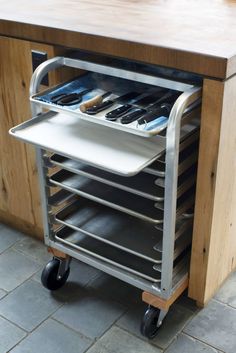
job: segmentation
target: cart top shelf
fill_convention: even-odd
[[[9,2],[0,0],[1,11],[0,34],[10,36],[81,49],[138,60],[219,78],[226,78],[236,73],[236,50],[233,44],[236,36],[236,2],[232,0],[227,1],[211,0],[190,1],[186,0],[176,1],[172,0],[160,1],[156,0],[140,1],[112,0],[108,2],[104,0],[89,1],[85,0],[73,0],[68,3],[64,0],[33,2],[29,0],[19,1],[14,0]]]
[[[137,136],[118,131],[99,125],[99,126],[79,119],[75,116],[70,116],[62,113],[48,112],[24,123],[11,130],[11,134],[22,140],[51,151],[59,153],[75,160],[84,161],[89,164],[123,175],[127,176],[136,174],[153,161],[165,150],[165,143],[163,140],[159,141],[155,137],[147,140]]]

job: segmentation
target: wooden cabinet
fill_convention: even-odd
[[[236,149],[236,121],[235,117],[236,107],[236,78],[235,76],[225,81],[221,81],[204,79],[203,92],[202,117],[201,127],[199,159],[196,201],[190,277],[189,296],[198,301],[201,306],[207,303],[230,273],[235,269],[236,265],[236,168],[236,161],[235,157]]]
[[[61,49],[48,45],[41,44],[15,39],[0,37],[0,115],[1,119],[0,140],[0,221],[1,221],[32,235],[38,237],[43,238],[42,220],[40,202],[39,190],[34,148],[19,142],[12,138],[8,133],[8,129],[31,117],[29,98],[29,86],[32,73],[31,50],[37,50],[47,52],[49,58],[61,54]],[[62,71],[49,76],[50,85],[56,83],[59,78],[61,79],[64,74]]]
[[[31,53],[31,49],[35,47],[52,52],[52,47],[46,46],[39,46],[29,42],[0,37],[0,44],[1,49],[0,54],[0,90],[1,94],[0,111],[1,120],[0,139],[0,187],[1,191],[0,196],[0,220],[36,236],[42,236],[42,227],[39,192],[38,188],[34,149],[18,142],[13,139],[8,135],[8,131],[11,126],[18,124],[30,117],[30,108],[28,96],[30,78],[32,74]]]

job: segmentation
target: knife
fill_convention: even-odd
[[[86,101],[80,105],[80,111],[83,112],[84,112],[89,108],[99,104],[104,101],[102,100],[112,94],[112,92],[106,92],[106,93],[98,95]]]
[[[182,93],[180,92],[174,93],[169,91],[166,95],[163,96],[154,103],[145,108],[140,108],[134,107],[134,109],[129,113],[123,116],[122,115],[121,122],[123,124],[128,124],[142,117],[144,118],[144,121],[140,120],[140,124],[142,124],[146,122],[145,118],[146,114],[146,113],[153,112],[155,108],[156,109],[160,108],[160,106],[165,104],[166,108],[169,103],[171,106],[170,110],[178,97]],[[149,121],[152,121],[151,117],[149,117]],[[158,116],[154,115],[153,119]]]
[[[167,117],[168,117],[172,108],[173,104],[163,103],[162,105],[156,108],[152,109],[145,114],[137,120],[138,124],[140,125],[151,122],[153,120],[162,116]]]
[[[144,97],[137,101],[137,100],[131,104],[126,104],[115,109],[109,112],[105,115],[106,119],[110,121],[115,121],[133,108],[134,108],[134,105],[142,106],[149,105],[152,103],[156,102],[157,100],[158,99],[162,97],[164,92],[166,92],[167,91],[162,89],[154,94],[149,95]]]
[[[94,115],[110,107],[115,103],[119,102],[123,102],[131,100],[140,95],[140,93],[134,92],[130,92],[126,94],[118,97],[114,99],[107,100],[93,106],[87,109],[86,109],[85,113],[92,115]]]

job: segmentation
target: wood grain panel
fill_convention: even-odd
[[[197,192],[195,208],[195,216],[193,236],[189,290],[189,296],[194,299],[204,303],[205,288],[206,284],[207,269],[209,257],[209,249],[211,240],[212,222],[215,192],[215,185],[217,165],[218,151],[221,123],[221,117],[223,100],[224,84],[218,81],[204,80],[203,95],[199,154],[197,185]]]
[[[205,80],[203,91],[203,103],[201,133],[201,139],[199,157],[199,164],[197,188],[197,197],[195,211],[194,231],[191,263],[189,296],[198,301],[202,306],[209,301],[209,300],[228,275],[236,266],[236,242],[235,238],[236,226],[236,161],[235,157],[236,149],[236,102],[235,98],[236,94],[236,76],[224,83],[210,80]]]
[[[214,206],[212,223],[211,240],[209,251],[209,259],[208,263],[206,287],[205,297],[205,301],[209,300],[216,290],[226,278],[236,267],[236,98],[236,77],[225,82],[221,127],[219,149],[216,179]]]
[[[61,54],[61,50],[51,46],[0,37],[0,114],[1,118],[0,139],[0,220],[35,236],[43,237],[37,172],[34,148],[13,139],[8,133],[9,129],[31,117],[29,101],[29,84],[32,73],[31,54],[31,49],[44,51],[48,53],[48,58]],[[62,77],[67,79],[70,75],[65,76],[64,71],[57,73],[53,73],[48,77],[51,84],[58,82]]]
[[[157,47],[143,43],[135,43],[112,38],[84,34],[73,31],[67,31],[39,26],[34,27],[32,25],[0,21],[0,34],[10,37],[19,38],[27,40],[31,40],[54,45],[59,45],[112,56],[134,60],[150,64],[154,64],[186,71],[193,72],[198,74],[221,78],[226,78],[226,73],[228,60],[217,57],[203,55],[198,53],[194,53],[167,48]],[[228,75],[232,72],[228,70]],[[230,68],[234,70],[234,66]]]
[[[28,0],[7,2],[0,0],[1,13],[0,34],[37,41],[94,51],[110,55],[115,55],[198,73],[214,77],[224,78],[236,72],[236,50],[233,45],[236,35],[236,2],[232,0],[225,1],[209,0],[190,1],[186,0],[149,0],[144,2],[140,0],[112,0],[108,2],[104,0],[55,0],[40,2],[35,2]]]

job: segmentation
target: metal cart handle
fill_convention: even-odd
[[[58,68],[64,66],[64,58],[62,57],[57,57],[50,59],[39,65],[34,72],[31,79],[30,86],[30,96],[31,96],[39,92],[39,88],[42,80],[45,75],[49,73],[49,72]]]
[[[91,62],[77,59],[62,57],[56,57],[46,61],[40,65],[38,67],[34,72],[31,80],[30,91],[30,96],[38,93],[39,86],[43,77],[50,71],[58,68],[64,66],[66,66],[84,70],[91,71],[102,74],[109,75],[116,77],[134,81],[162,87],[179,91],[185,91],[194,86],[193,85],[164,78],[157,77],[153,75],[144,74],[133,71],[123,69]]]

